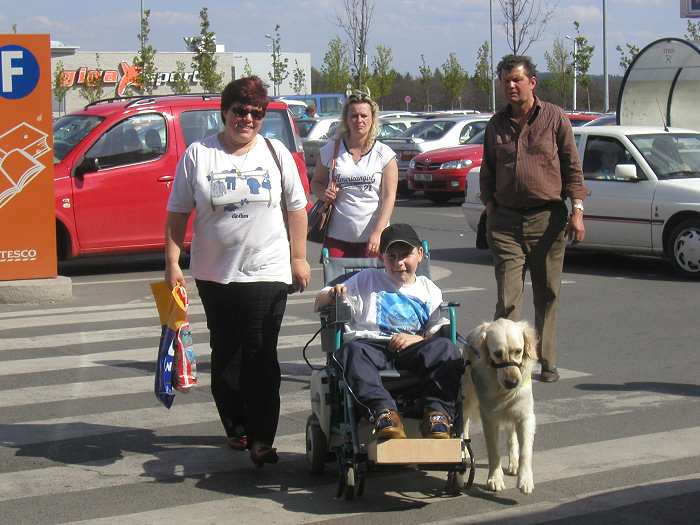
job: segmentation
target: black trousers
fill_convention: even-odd
[[[378,411],[386,408],[396,410],[396,405],[390,394],[382,384],[379,370],[392,369],[414,370],[419,373],[423,391],[424,405],[432,411],[444,412],[452,421],[456,416],[456,404],[460,394],[461,377],[465,369],[465,362],[459,350],[449,339],[442,337],[433,337],[410,346],[401,352],[395,353],[387,351],[388,341],[384,340],[361,338],[346,342],[334,354],[335,361],[341,366],[345,380],[356,400],[369,412],[368,416],[372,416]]]
[[[277,354],[278,336],[287,301],[287,284],[279,282],[231,283],[226,284],[197,280],[196,283],[205,312],[210,333],[211,361],[211,391],[227,436],[231,438],[237,431],[247,434],[249,447],[260,445],[272,446],[275,437],[279,418],[281,374]]]

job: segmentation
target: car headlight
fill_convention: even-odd
[[[467,168],[473,164],[472,160],[468,159],[459,159],[450,161],[441,164],[440,168],[441,170],[462,169]]]
[[[412,158],[409,162],[408,168],[410,169],[414,169],[415,165],[415,160],[413,159]]]

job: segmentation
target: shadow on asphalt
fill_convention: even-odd
[[[64,261],[58,262],[58,274],[69,277],[104,274],[114,274],[135,273],[151,271],[164,271],[165,267],[164,256],[162,252],[157,254],[114,256],[110,257],[96,257]],[[181,258],[181,265],[184,270],[189,267],[189,256],[185,253]]]
[[[700,385],[691,384],[660,382],[628,382],[621,384],[610,384],[592,383],[575,385],[575,388],[588,391],[632,392],[636,392],[643,391],[689,397],[700,397]]]

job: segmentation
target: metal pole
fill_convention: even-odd
[[[493,0],[490,0],[490,7],[489,11],[490,17],[490,66],[491,88],[491,110],[495,112],[495,79],[494,75],[493,54],[493,25],[492,8]]]
[[[603,64],[604,86],[604,112],[608,113],[609,109],[609,83],[608,76],[607,53],[607,32],[606,25],[607,13],[606,0],[603,0]]]
[[[143,57],[144,42],[143,37],[144,39],[143,30],[143,0],[141,0],[140,3],[140,34],[141,50],[141,54]]]

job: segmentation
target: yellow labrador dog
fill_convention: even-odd
[[[486,322],[475,328],[467,337],[463,357],[472,364],[466,371],[462,381],[464,436],[468,438],[470,420],[475,420],[480,414],[487,448],[489,467],[487,486],[489,490],[498,491],[505,489],[500,456],[498,452],[498,437],[500,426],[506,429],[509,457],[508,474],[517,476],[517,486],[522,493],[531,493],[534,488],[532,465],[533,443],[536,423],[535,419],[531,375],[532,368],[537,359],[537,337],[533,328],[525,321],[516,322],[505,319],[501,319],[491,322]]]

